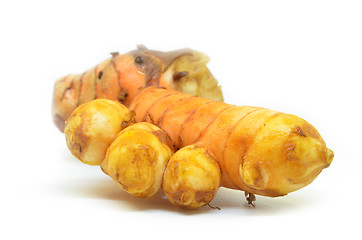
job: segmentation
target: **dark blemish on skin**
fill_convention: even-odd
[[[101,78],[103,74],[103,71],[100,71],[98,74],[98,79],[102,79]]]
[[[118,101],[122,102],[128,97],[128,93],[127,90],[123,89],[121,91],[117,96]]]
[[[177,81],[178,80],[182,78],[183,77],[187,76],[188,74],[188,72],[184,71],[180,72],[175,72],[173,75],[173,80]]]
[[[306,137],[306,136],[302,130],[300,126],[296,126],[296,127],[293,132],[301,136]]]
[[[143,64],[144,62],[144,61],[143,57],[139,56],[138,55],[135,59],[135,63],[139,64]]]
[[[119,55],[119,52],[112,52],[110,53],[112,57],[115,57]]]

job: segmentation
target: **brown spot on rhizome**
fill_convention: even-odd
[[[127,100],[128,94],[128,93],[126,89],[121,89],[121,90],[117,96],[118,101],[121,102],[123,102],[126,98]]]
[[[139,64],[143,64],[144,62],[144,60],[142,56],[137,56],[135,59],[135,63]]]
[[[303,132],[300,126],[296,126],[296,127],[293,132],[301,136],[306,137],[305,133]]]
[[[110,53],[112,57],[115,57],[119,55],[119,52],[112,52]]]
[[[177,81],[178,80],[182,78],[183,77],[187,76],[188,74],[188,72],[186,71],[183,71],[179,72],[175,72],[173,75],[173,80]]]
[[[99,72],[97,77],[99,78],[97,79],[101,79],[101,78],[103,74],[103,71],[101,71]]]

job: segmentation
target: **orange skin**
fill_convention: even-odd
[[[142,90],[133,100],[128,108],[136,113],[135,120],[139,122],[146,121],[157,125],[167,133],[176,149],[200,142],[206,146],[210,152],[214,154],[222,172],[222,186],[242,190],[250,193],[274,197],[281,196],[305,186],[312,182],[322,169],[328,167],[333,158],[333,152],[327,148],[323,140],[315,128],[299,117],[292,115],[257,107],[240,107],[203,98],[197,97],[174,91],[151,87]]]
[[[161,52],[149,50],[141,46],[138,49],[125,54],[112,53],[112,57],[81,74],[71,74],[60,79],[55,83],[54,90],[52,110],[53,120],[60,131],[64,131],[65,122],[75,108],[80,105],[98,98],[103,98],[118,101],[126,106],[130,105],[129,104],[140,89],[150,86],[162,87],[167,89],[171,89],[170,83],[166,81],[163,74],[174,60],[183,55],[188,54],[193,50],[185,49],[169,52]]]

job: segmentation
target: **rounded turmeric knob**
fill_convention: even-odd
[[[103,99],[98,99],[81,105],[74,110],[66,122],[65,129],[64,131],[67,145],[72,154],[78,159],[87,164],[94,165],[98,165],[103,161],[108,147],[111,143],[116,135],[129,123],[132,122],[133,115],[126,107],[119,103],[114,101]]]
[[[102,170],[107,174],[126,191],[134,196],[146,198],[151,197],[157,193],[161,188],[163,172],[168,161],[173,153],[173,148],[166,134],[158,127],[150,123],[140,122],[126,128],[119,133],[108,149],[105,159],[101,165]]]
[[[219,166],[214,157],[208,151],[205,147],[198,143],[182,148],[173,155],[168,163],[164,174],[162,187],[164,192],[171,203],[177,206],[188,209],[195,209],[206,205],[214,198],[220,186],[221,174]]]
[[[328,167],[331,163],[334,155],[332,151],[326,147],[325,143],[316,129],[310,124],[304,120],[296,116],[288,114],[280,114],[279,116],[269,121],[263,129],[259,131],[250,147],[243,157],[240,166],[240,176],[246,185],[256,193],[269,196],[281,196],[297,190],[311,183],[319,174],[323,169]]]

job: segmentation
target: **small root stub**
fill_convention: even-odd
[[[222,210],[220,209],[222,208],[215,206],[211,206],[209,203],[206,205],[212,209]]]
[[[247,192],[245,192],[245,196],[247,201],[249,205],[253,205],[251,206],[255,207],[254,203],[252,203],[256,201],[256,198],[254,194]]]

